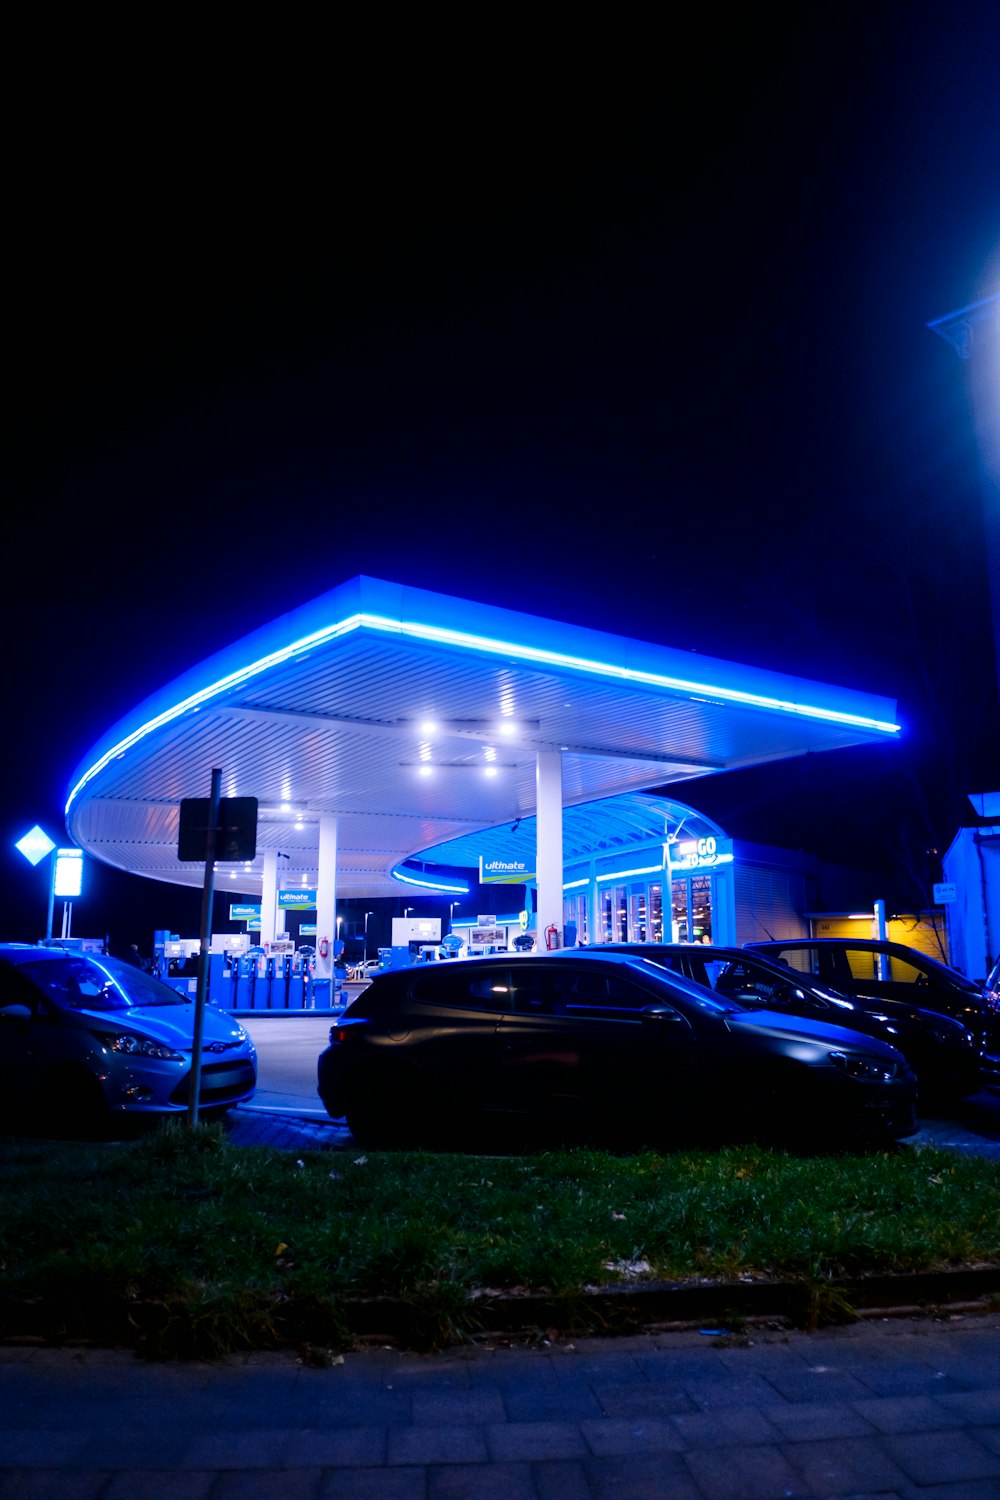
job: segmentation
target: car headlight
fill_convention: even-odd
[[[120,1032],[116,1033],[97,1033],[98,1038],[109,1050],[123,1054],[174,1061],[184,1061],[183,1055],[167,1044],[136,1033]]]
[[[851,1077],[867,1081],[886,1082],[891,1081],[898,1077],[899,1070],[897,1064],[873,1057],[857,1054],[851,1054],[841,1051],[832,1051],[828,1054],[832,1064]]]
[[[953,1030],[930,1026],[927,1030],[927,1036],[936,1043],[943,1046],[960,1046],[964,1048],[969,1048],[975,1045],[973,1035],[963,1029],[961,1033],[957,1033]]]

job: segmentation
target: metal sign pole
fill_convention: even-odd
[[[201,1060],[204,1014],[208,987],[211,922],[221,787],[221,770],[215,768],[212,773],[205,860],[205,870],[201,919],[200,948],[195,1009],[192,1063],[187,1118],[188,1128],[194,1128],[198,1121],[201,1077]]]

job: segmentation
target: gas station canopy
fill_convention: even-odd
[[[202,886],[203,866],[177,859],[181,799],[207,797],[215,768],[224,798],[253,797],[258,801],[257,853],[251,862],[218,866],[218,878],[236,895],[261,898],[265,852],[281,858],[281,886],[317,885],[320,820],[336,818],[337,893],[342,899],[399,896],[406,871],[435,863],[434,846],[534,815],[538,753],[559,751],[565,808],[726,771],[898,736],[894,702],[885,698],[359,575],[212,656],[137,706],[96,744],[74,773],[66,808],[68,834],[87,853],[123,871],[181,885]]]

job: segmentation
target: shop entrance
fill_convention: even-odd
[[[715,895],[714,887],[715,878],[711,873],[694,873],[674,877],[671,886],[672,910],[672,942],[709,942],[713,940]]]
[[[664,941],[662,884],[656,882],[648,885],[619,885],[604,887],[600,899],[601,923],[601,941],[658,942]]]

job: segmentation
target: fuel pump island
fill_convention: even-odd
[[[208,958],[208,1002],[232,1013],[265,1012],[339,1011],[345,1007],[343,985],[347,970],[340,964],[344,943],[335,944],[333,979],[317,980],[315,972],[315,949],[307,945],[297,947],[292,940],[282,939],[263,945],[252,943],[252,933],[237,934],[212,934]],[[197,989],[200,940],[181,938],[164,930],[154,933],[153,973],[175,990],[193,1000]]]

